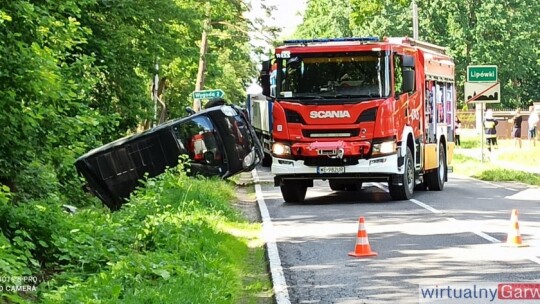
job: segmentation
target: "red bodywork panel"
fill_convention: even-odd
[[[343,148],[345,156],[360,155],[368,153],[371,147],[372,138],[386,138],[395,135],[394,127],[393,102],[379,99],[356,104],[332,105],[305,105],[283,101],[273,105],[273,133],[275,141],[288,141],[296,143],[291,146],[293,155],[318,156],[317,148],[331,149],[332,147],[336,149]],[[329,111],[346,112],[351,117],[337,118],[311,118],[310,112]],[[344,133],[354,133],[358,135],[344,138],[337,137],[333,138],[325,138],[309,137],[305,134],[321,134]],[[286,123],[285,110],[293,111],[299,114],[305,123]],[[375,121],[357,122],[363,111],[376,109],[376,116]]]

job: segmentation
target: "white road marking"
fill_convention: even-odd
[[[501,243],[501,241],[493,237],[482,231],[478,230],[468,230],[472,233],[492,243]],[[410,199],[409,201],[433,213],[438,214],[442,214],[443,212],[426,204],[415,199]],[[506,189],[512,191],[517,191],[517,190],[505,187],[500,186],[489,182],[481,181],[487,184],[500,188]],[[540,264],[540,259],[535,256],[528,256],[527,259],[535,263]],[[380,189],[384,191],[388,191],[386,187],[385,187],[379,183],[373,183],[373,185]],[[453,218],[447,217],[445,218],[450,221],[458,222],[459,221]]]
[[[432,207],[415,199],[408,200],[415,204],[425,209],[437,214],[443,213],[443,212]]]
[[[285,278],[283,272],[275,238],[274,230],[270,215],[265,202],[263,193],[260,184],[259,185],[260,180],[256,170],[253,170],[252,173],[254,181],[258,206],[261,213],[263,234],[267,245],[267,249],[274,292],[275,294],[276,304],[291,304],[290,299]],[[443,212],[415,199],[410,199],[409,201],[435,214],[442,214]],[[479,230],[471,230],[471,232],[492,243],[501,243],[501,241]],[[540,259],[534,255],[527,258],[527,259],[537,264],[540,264]],[[388,191],[388,189],[380,183],[370,183],[374,186],[384,191]],[[488,182],[484,182],[496,187],[516,191],[515,189],[499,186]],[[448,221],[457,221],[456,219],[447,217]]]
[[[270,215],[266,205],[261,187],[256,169],[252,171],[252,173],[255,183],[256,196],[259,209],[261,214],[262,222],[263,235],[266,243],[271,275],[272,279],[275,298],[277,304],[291,304],[286,282],[283,272],[275,238],[274,230]]]

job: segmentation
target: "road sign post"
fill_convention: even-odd
[[[498,81],[498,73],[497,66],[491,65],[475,65],[467,67],[467,81],[465,84],[465,97],[467,103],[472,102],[477,103],[481,108],[480,112],[481,136],[481,161],[484,162],[484,119],[485,103],[500,103],[500,84]]]

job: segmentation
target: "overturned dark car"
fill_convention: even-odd
[[[181,155],[186,155],[190,161],[188,175],[216,176],[226,178],[244,171],[251,171],[263,158],[262,146],[257,139],[242,110],[234,106],[224,105],[208,109],[183,118],[172,120],[141,133],[119,139],[89,152],[77,159],[75,163],[76,170],[87,180],[87,188],[98,197],[112,210],[118,210],[145,176],[154,177],[164,172],[167,167],[176,167]]]

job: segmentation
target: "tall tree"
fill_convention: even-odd
[[[538,1],[526,0],[507,0],[503,1],[491,0],[415,0],[419,8],[419,33],[420,39],[447,47],[456,62],[456,69],[458,100],[464,101],[463,90],[467,65],[497,65],[499,69],[499,79],[501,83],[502,107],[525,107],[540,96],[540,91],[535,83],[540,80],[539,69],[539,52],[535,44],[539,37],[536,29],[540,24],[540,20],[535,17],[540,7]],[[354,34],[375,34],[379,36],[412,36],[411,1],[369,0],[350,0],[352,9],[351,17]]]
[[[107,119],[99,115],[87,105],[90,94],[98,80],[99,71],[93,66],[94,58],[80,53],[80,48],[85,45],[88,32],[77,19],[83,11],[93,4],[93,0],[59,2],[51,1],[5,1],[0,9],[0,99],[2,135],[0,139],[0,183],[7,184],[25,196],[34,197],[46,196],[59,190],[58,181],[69,175],[72,160],[86,149],[86,144],[90,142],[102,131]]]
[[[80,189],[73,167],[73,160],[91,148],[131,132],[142,123],[154,117],[154,105],[151,95],[151,85],[158,63],[164,100],[168,103],[171,117],[184,116],[183,106],[189,105],[197,71],[198,47],[205,13],[198,0],[143,0],[121,1],[94,0],[38,1],[21,0],[3,2],[0,13],[0,105],[3,110],[0,114],[0,124],[3,128],[3,135],[0,140],[0,183],[9,184],[22,199],[49,195],[53,193],[73,193],[65,188]],[[240,0],[211,0],[214,34],[211,38],[208,66],[208,85],[222,88],[232,101],[242,102],[247,80],[255,74],[254,65],[249,56],[251,49],[248,44],[247,23],[242,17],[248,6]]]
[[[540,21],[535,16],[540,6],[537,1],[514,0],[500,1],[480,1],[437,0],[433,1],[419,1],[419,6],[421,22],[421,37],[432,42],[446,46],[455,59],[456,65],[458,84],[461,89],[466,79],[466,69],[468,65],[498,65],[498,78],[501,84],[502,107],[518,107],[527,108],[532,99],[538,98],[540,92],[536,84],[540,79],[538,68],[540,68],[539,53],[534,41],[538,41],[538,33],[535,29],[540,25]],[[462,88],[458,93],[460,102],[464,100]]]
[[[390,36],[412,36],[412,17],[410,13],[410,0],[400,0],[396,1],[388,0],[349,0],[351,9],[350,17],[353,33],[360,36],[377,36],[381,37]]]
[[[352,11],[349,0],[309,0],[304,17],[304,21],[297,29],[294,36],[298,38],[320,38],[343,37],[349,37],[353,34],[349,22],[349,17]]]

